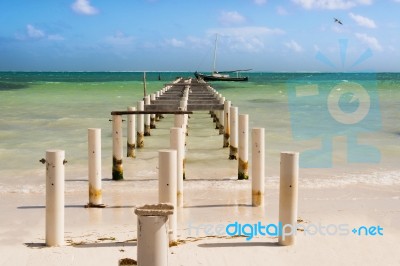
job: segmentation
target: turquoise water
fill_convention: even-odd
[[[75,73],[63,72],[1,72],[0,77],[0,186],[8,191],[17,191],[26,185],[41,186],[44,178],[44,167],[38,161],[45,156],[45,151],[49,149],[65,149],[68,162],[67,179],[86,179],[87,137],[87,128],[102,128],[103,162],[103,178],[111,178],[111,125],[109,121],[111,111],[124,110],[129,106],[135,106],[137,101],[143,97],[143,73],[127,72],[102,72],[98,73],[84,72]],[[266,128],[267,176],[277,178],[279,167],[279,152],[286,150],[300,151],[322,145],[319,137],[307,139],[295,139],[291,117],[290,108],[298,104],[303,107],[306,103],[292,102],[289,98],[288,89],[293,82],[311,82],[317,77],[324,77],[329,84],[342,84],[366,82],[367,77],[362,74],[273,73],[249,73],[249,82],[242,83],[228,82],[216,82],[211,85],[235,105],[239,107],[239,113],[250,115],[250,127],[262,127]],[[375,76],[379,104],[373,108],[379,108],[379,114],[373,122],[382,125],[372,132],[359,130],[358,139],[360,143],[373,145],[380,151],[381,157],[378,163],[361,163],[351,164],[346,161],[346,134],[342,132],[333,137],[333,167],[329,169],[303,169],[304,176],[311,178],[362,175],[364,180],[380,180],[384,183],[400,182],[398,171],[400,132],[399,124],[400,112],[400,73],[380,73]],[[210,124],[207,129],[198,128],[198,138],[195,133],[188,148],[193,169],[202,169],[216,160],[222,162],[221,166],[209,171],[210,176],[234,178],[234,170],[227,169],[233,162],[223,161],[225,152],[221,147],[214,147],[223,141],[213,128],[211,122],[207,122],[207,114],[201,113],[194,116],[192,120]],[[168,146],[164,137],[168,135],[171,119],[167,117],[148,145],[141,153],[141,157],[128,168],[132,167],[131,177],[155,178],[156,174],[157,149]],[[179,76],[193,77],[192,73],[162,72],[147,73],[147,93],[155,92]],[[324,127],[326,121],[320,121],[318,115],[305,113],[299,123],[305,123],[300,135],[309,133]],[[199,150],[203,143],[209,143],[210,149]],[[201,172],[192,175],[201,178]],[[325,108],[323,103],[319,108]]]

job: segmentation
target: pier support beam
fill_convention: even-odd
[[[88,128],[88,168],[89,190],[89,202],[88,207],[94,207],[102,205],[102,188],[101,177],[102,179],[101,172],[101,128]]]
[[[225,101],[224,104],[224,130],[223,147],[225,148],[229,147],[230,143],[230,112],[231,102],[229,101]]]
[[[238,154],[239,152],[238,169],[238,179],[241,180],[245,179],[247,180],[249,178],[248,173],[248,151],[249,143],[248,145],[249,137],[248,139],[249,123],[249,115],[247,114],[242,114],[240,115],[239,116],[239,127],[238,131],[239,135],[239,149]]]
[[[265,177],[265,132],[264,128],[253,128],[252,131],[252,206],[264,206]]]
[[[46,226],[45,241],[47,246],[60,246],[64,244],[64,197],[65,169],[64,165],[65,157],[65,151],[61,150],[47,150],[46,154]]]
[[[142,114],[138,114],[137,117],[137,148],[143,148],[144,146],[144,115]],[[144,101],[138,101],[137,106],[138,111],[144,111]]]
[[[115,180],[122,180],[123,178],[123,145],[122,138],[123,140],[122,131],[122,116],[120,115],[113,115],[113,125],[112,129],[113,143],[113,158],[112,179]]]
[[[280,183],[279,206],[279,220],[282,224],[282,229],[281,234],[278,239],[278,244],[286,246],[295,244],[296,233],[297,229],[297,221],[298,199],[298,182],[299,160],[299,153],[295,152],[281,152],[280,173]]]
[[[130,114],[128,115],[127,116],[128,121],[127,126],[127,157],[135,158],[136,156],[135,152],[136,148],[136,117],[134,114]],[[136,111],[136,108],[134,107],[128,107],[128,111]]]
[[[230,148],[229,159],[232,160],[237,160],[238,156],[238,107],[231,107],[230,110],[230,130],[231,134],[230,139]]]
[[[159,203],[167,202],[171,204],[176,210],[177,202],[177,150],[160,150],[159,153]],[[175,211],[174,213],[169,216],[169,241],[170,245],[176,244],[177,238],[177,215]]]

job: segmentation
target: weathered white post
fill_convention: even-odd
[[[240,180],[245,179],[247,180],[249,178],[248,173],[248,150],[249,143],[248,145],[249,137],[248,139],[249,123],[249,115],[247,114],[242,114],[240,115],[239,116],[239,127],[238,131],[239,135],[239,149],[238,154],[239,152],[238,169],[238,179]]]
[[[136,157],[135,153],[136,147],[136,116],[133,114],[128,114],[127,117],[128,122],[127,125],[127,157],[135,158]],[[136,111],[136,108],[134,107],[128,107],[128,111]]]
[[[170,148],[174,150],[177,150],[177,207],[183,207],[183,167],[184,145],[185,145],[183,129],[179,127],[175,127],[170,129]]]
[[[120,115],[113,115],[113,124],[112,128],[113,132],[112,131],[113,139],[113,160],[112,179],[115,180],[122,180],[123,178],[123,145],[122,138],[123,140],[122,131],[122,116]]]
[[[231,132],[230,141],[230,148],[229,159],[232,160],[237,160],[238,154],[238,107],[231,107],[230,110],[230,134]]]
[[[65,151],[61,150],[48,150],[46,153],[46,161],[45,159],[46,167],[46,233],[45,231],[46,246],[59,246],[64,244],[64,193],[65,171],[64,163],[65,161]]]
[[[174,214],[174,207],[169,204],[159,204],[157,205],[145,205],[134,210],[138,218],[137,229],[137,262],[138,266],[168,266],[169,244],[168,227],[167,225],[168,217]]]
[[[225,101],[224,104],[224,130],[223,147],[225,148],[229,147],[230,139],[230,113],[231,101]]]
[[[297,229],[297,220],[298,198],[298,182],[299,160],[299,153],[295,152],[281,152],[280,173],[280,183],[279,206],[279,221],[282,225],[281,234],[278,239],[278,244],[286,246],[295,244],[296,233]]]
[[[219,134],[222,135],[224,134],[224,110],[220,110],[216,111],[219,113]],[[219,102],[220,104],[224,104],[225,100],[225,97],[221,97]]]
[[[264,206],[265,177],[265,132],[264,128],[253,128],[252,131],[252,206]]]
[[[155,129],[156,127],[155,120],[156,122],[156,116],[155,114],[151,114],[150,117],[150,127],[151,129]],[[155,101],[156,100],[156,96],[154,93],[150,95],[150,99],[151,101]]]
[[[142,114],[138,114],[137,119],[137,148],[143,148],[144,146],[144,115]],[[144,101],[138,101],[137,103],[137,107],[138,111],[144,111]]]
[[[171,203],[174,207],[175,210],[177,206],[177,150],[160,150],[159,153],[159,202],[161,203],[166,202]],[[174,214],[169,215],[169,239],[170,245],[176,244],[177,238],[177,215],[175,211]]]
[[[101,128],[88,128],[88,162],[89,196],[89,202],[88,207],[94,207],[102,205],[102,188],[101,177],[102,179],[101,170]]]
[[[149,136],[151,135],[150,130],[150,123],[151,119],[150,118],[150,114],[145,114],[144,117],[144,136]],[[151,103],[150,99],[150,95],[147,95],[144,100],[144,104],[146,105],[150,105]]]

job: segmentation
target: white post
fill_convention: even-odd
[[[230,113],[231,102],[229,101],[225,101],[224,104],[224,130],[223,147],[225,148],[229,147],[230,139],[230,117],[229,113]]]
[[[230,141],[230,148],[229,159],[232,160],[237,160],[238,154],[238,107],[231,107],[230,110],[230,134],[231,132]]]
[[[101,170],[101,128],[88,128],[88,166],[89,188],[89,202],[88,207],[92,207],[102,205],[102,188],[101,177],[102,179]]]
[[[144,146],[144,115],[142,114],[138,114],[137,119],[137,148],[143,148]],[[144,101],[138,101],[137,104],[137,110],[140,111],[144,111]]]
[[[150,114],[145,114],[144,117],[144,136],[150,136],[150,123],[151,119],[150,118]],[[148,95],[145,97],[144,104],[146,105],[150,105],[151,103],[150,99],[150,95]]]
[[[167,227],[168,215],[174,214],[173,206],[166,204],[160,204],[156,205],[146,205],[135,210],[135,214],[138,216],[137,231],[137,264],[140,266],[168,266],[169,245],[168,226]]]
[[[175,210],[177,205],[177,150],[160,150],[159,153],[159,202],[162,203],[167,202],[172,204]],[[176,244],[177,238],[177,215],[175,211],[173,214],[169,216],[169,241],[172,245]]]
[[[135,153],[136,145],[136,117],[134,114],[130,114],[126,116],[128,121],[127,126],[127,157],[135,158],[136,157]],[[128,111],[136,111],[136,108],[134,107],[128,107]]]
[[[156,127],[155,120],[156,122],[156,116],[155,114],[151,114],[150,117],[150,127],[151,129],[155,129]],[[151,101],[155,101],[156,100],[156,96],[154,93],[150,95],[150,99]]]
[[[253,128],[252,131],[252,206],[264,206],[265,177],[265,132],[264,128]]]
[[[224,134],[224,110],[220,110],[216,111],[219,113],[219,134],[222,135]],[[225,100],[225,97],[221,97],[220,100],[220,104],[224,104]]]
[[[113,160],[112,179],[115,180],[122,180],[123,178],[123,162],[122,158],[123,158],[122,125],[122,116],[120,115],[113,115],[113,133],[112,131],[113,139]]]
[[[279,221],[282,225],[281,234],[278,239],[278,244],[286,246],[295,244],[295,237],[297,229],[297,220],[298,198],[298,182],[299,160],[299,153],[295,152],[281,152],[280,173],[280,183],[279,206]]]
[[[177,150],[177,207],[183,207],[183,168],[184,146],[184,142],[185,144],[183,129],[178,127],[175,127],[170,129],[170,148],[174,150]]]
[[[248,154],[249,146],[248,142],[249,140],[248,136],[249,126],[248,127],[249,121],[249,115],[247,114],[242,114],[240,115],[239,116],[239,127],[238,131],[239,135],[239,147],[238,154],[239,152],[238,169],[238,179],[240,180],[245,179],[247,180],[249,178],[248,173]]]
[[[46,246],[59,246],[64,244],[64,191],[65,169],[64,165],[65,157],[65,151],[61,150],[48,150],[46,153],[46,230],[45,237]]]

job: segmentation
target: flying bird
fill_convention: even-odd
[[[343,25],[343,24],[339,19],[335,18],[334,17],[334,22],[339,23],[337,24]]]

